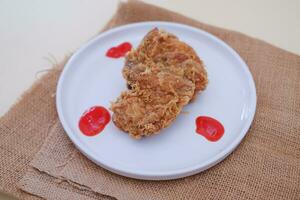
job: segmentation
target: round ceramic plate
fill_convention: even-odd
[[[246,64],[235,51],[221,40],[202,30],[179,24],[163,22],[147,22],[128,25],[113,29],[101,34],[87,43],[74,54],[65,66],[58,83],[56,100],[59,117],[64,128],[69,137],[78,149],[88,158],[105,169],[124,176],[140,179],[157,180],[174,179],[195,174],[211,167],[221,161],[236,148],[246,134],[254,117],[256,106],[256,90],[252,76]],[[169,127],[162,130],[160,134],[138,140],[133,139],[116,127],[112,120],[101,133],[93,137],[89,137],[82,134],[78,126],[79,119],[83,113],[91,107],[98,105],[103,106],[109,109],[111,102],[116,100],[122,91],[126,90],[126,83],[121,73],[125,58],[115,59],[104,56],[110,47],[129,41],[135,48],[143,38],[153,27],[158,27],[176,35],[181,40],[192,46],[204,62],[208,73],[209,83],[207,89],[199,95],[195,101],[184,107],[183,111]],[[204,137],[196,133],[195,118],[202,115],[213,117],[222,123],[225,129],[223,137],[216,142],[210,142]]]

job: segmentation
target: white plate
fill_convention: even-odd
[[[219,39],[204,31],[185,25],[163,22],[147,22],[128,25],[116,28],[103,33],[90,41],[77,51],[67,63],[61,75],[57,88],[57,108],[60,120],[67,134],[79,150],[91,160],[102,167],[118,174],[139,179],[157,180],[174,179],[195,174],[211,167],[222,160],[235,149],[247,132],[253,119],[256,107],[256,91],[254,82],[246,64],[235,51]],[[83,136],[78,127],[78,122],[82,113],[94,105],[99,105],[109,108],[110,102],[115,100],[126,87],[126,83],[122,76],[121,72],[124,62],[124,58],[118,59],[112,59],[105,56],[106,51],[111,47],[126,41],[131,42],[135,48],[146,33],[155,27],[162,28],[176,35],[183,41],[192,46],[204,62],[208,71],[209,83],[207,88],[195,101],[184,108],[189,114],[181,114],[169,128],[163,130],[161,134],[138,140],[134,140],[115,126],[113,122],[109,123],[101,134],[93,137]],[[200,115],[211,116],[220,121],[225,127],[224,135],[218,142],[210,142],[195,132],[195,118]]]

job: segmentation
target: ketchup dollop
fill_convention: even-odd
[[[112,58],[119,58],[125,56],[127,52],[131,50],[132,49],[132,45],[128,42],[125,42],[115,47],[110,48],[106,53],[106,56]]]
[[[196,132],[201,135],[205,137],[208,140],[214,142],[218,141],[224,134],[224,130],[225,132],[223,125],[217,120],[211,117],[204,116],[200,116],[196,118]]]
[[[105,127],[110,121],[111,117],[109,111],[105,108],[101,106],[95,106],[84,112],[79,121],[79,128],[84,135],[89,136],[94,136],[103,131]]]

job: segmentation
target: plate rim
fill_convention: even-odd
[[[89,40],[74,52],[68,60],[61,73],[59,78],[56,90],[56,107],[59,119],[66,133],[77,149],[93,162],[105,169],[120,175],[132,178],[144,180],[171,180],[190,176],[203,171],[215,165],[225,159],[229,154],[233,152],[243,139],[247,133],[253,121],[255,115],[257,102],[257,98],[255,82],[249,68],[245,62],[235,50],[226,43],[217,37],[201,29],[187,25],[178,23],[162,21],[153,21],[149,22],[143,22],[133,23],[116,27],[108,30],[100,34]],[[251,96],[249,107],[252,108],[248,120],[246,120],[240,133],[233,141],[220,152],[204,162],[194,165],[193,166],[161,173],[152,173],[146,170],[132,172],[129,168],[125,168],[119,169],[106,163],[98,161],[90,150],[77,145],[75,135],[71,130],[64,117],[61,102],[61,97],[62,85],[67,72],[72,65],[73,60],[88,47],[98,40],[105,36],[125,29],[142,26],[159,26],[161,25],[171,26],[179,28],[188,29],[192,31],[200,33],[213,40],[230,52],[237,60],[242,67],[248,78],[248,81],[252,95]]]

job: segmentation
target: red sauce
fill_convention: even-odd
[[[119,58],[125,56],[127,52],[131,50],[132,46],[129,42],[125,42],[115,47],[110,48],[106,53],[107,58],[108,57],[115,58]]]
[[[79,122],[79,127],[82,133],[87,136],[94,136],[101,132],[109,122],[111,118],[110,115],[110,113],[104,107],[100,106],[95,106],[91,108],[82,115]]]
[[[205,116],[198,116],[196,120],[196,132],[201,135],[203,136],[208,140],[213,142],[217,141],[223,136],[224,132],[224,128],[222,124],[220,122],[213,118]]]

